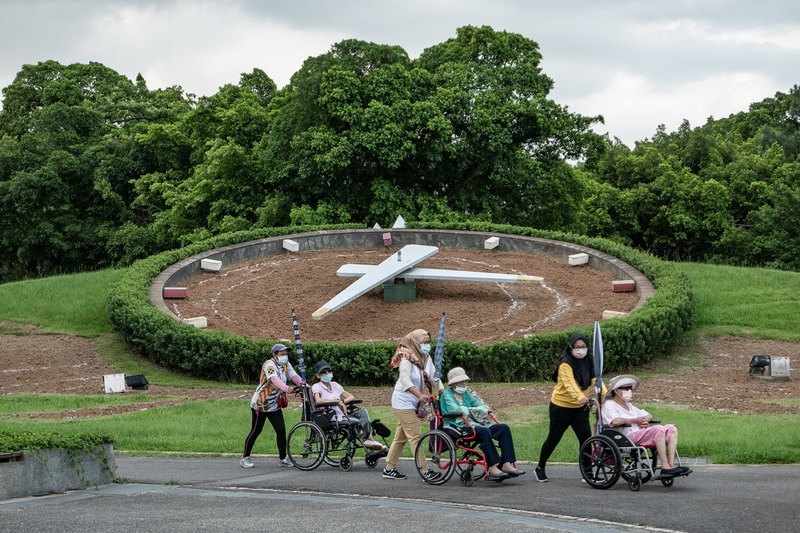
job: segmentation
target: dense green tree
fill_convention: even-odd
[[[598,136],[588,129],[599,118],[574,115],[547,98],[553,82],[541,72],[538,44],[519,35],[482,28],[467,27],[459,29],[455,38],[424,51],[418,60],[412,62],[400,48],[350,40],[335,45],[328,54],[308,60],[276,100],[280,104],[270,136],[264,140],[262,164],[270,184],[290,196],[296,203],[312,205],[319,201],[346,207],[355,221],[388,223],[400,214],[412,221],[435,205],[438,216],[467,216],[553,228],[573,218],[573,205],[581,199],[581,182],[565,159],[577,159],[603,147]]]
[[[0,148],[0,189],[3,205],[0,214],[0,280],[104,266],[112,262],[106,243],[122,223],[137,218],[131,206],[134,196],[133,181],[146,171],[147,163],[137,151],[133,138],[148,122],[174,120],[186,106],[179,89],[149,92],[140,76],[135,83],[97,63],[67,65],[49,61],[33,65],[25,65],[12,84],[4,89],[3,109],[0,113],[0,131],[4,136]]]

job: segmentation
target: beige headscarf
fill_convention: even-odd
[[[393,355],[390,365],[392,369],[396,369],[400,366],[400,362],[404,359],[408,360],[423,371],[423,375],[426,385],[431,389],[430,377],[425,372],[425,368],[427,361],[427,356],[421,353],[421,345],[424,338],[430,336],[429,332],[423,329],[416,329],[405,336],[400,342]]]

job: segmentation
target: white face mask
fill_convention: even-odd
[[[625,402],[629,402],[632,398],[633,393],[632,390],[623,390],[619,391],[620,395]]]
[[[327,383],[331,382],[333,378],[333,373],[331,372],[328,373],[323,375],[320,378],[321,381]]]
[[[282,355],[277,358],[277,361],[279,365],[283,365],[287,364],[289,359],[288,356],[289,355]]]
[[[455,392],[459,394],[463,394],[467,391],[467,387],[465,386],[455,386],[454,389]]]
[[[431,349],[431,345],[429,343],[425,343],[420,345],[420,352],[425,355],[429,355]]]
[[[578,359],[582,359],[586,356],[588,352],[588,348],[584,347],[585,348],[573,348],[572,351],[573,356]]]

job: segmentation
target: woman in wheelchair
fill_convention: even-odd
[[[508,425],[494,422],[488,415],[490,408],[466,388],[470,380],[462,367],[455,367],[448,372],[448,387],[440,396],[440,410],[446,424],[461,429],[472,427],[476,434],[476,440],[485,456],[489,481],[499,481],[524,474],[525,470],[515,468],[516,458],[512,435]],[[498,440],[500,452],[499,454],[493,440]]]
[[[602,406],[602,419],[605,425],[619,428],[626,437],[636,445],[645,448],[655,448],[661,465],[661,476],[678,476],[687,474],[691,472],[689,468],[677,465],[676,454],[678,442],[678,428],[672,424],[660,425],[655,425],[651,415],[646,411],[638,408],[631,403],[633,392],[638,388],[640,381],[636,376],[624,374],[615,377],[609,382],[608,391]]]
[[[356,421],[361,428],[364,439],[363,444],[367,449],[383,452],[389,451],[387,447],[374,439],[370,422],[369,414],[365,408],[356,408],[348,413],[348,405],[355,400],[354,396],[333,380],[333,372],[330,364],[322,360],[315,364],[315,373],[318,381],[313,385],[311,390],[316,406],[321,407],[328,405],[332,406],[337,421],[341,422],[346,418]]]

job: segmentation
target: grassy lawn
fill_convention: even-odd
[[[150,408],[145,404],[160,399],[152,395],[127,394],[95,396],[16,394],[0,396],[0,432],[38,431],[71,434],[94,432],[113,435],[116,449],[136,454],[191,453],[239,455],[250,423],[246,400],[200,400],[164,408]],[[153,384],[188,387],[237,387],[233,385],[201,381],[161,368],[129,351],[112,329],[104,310],[108,287],[122,276],[122,270],[106,270],[0,285],[0,333],[14,333],[20,324],[35,324],[49,332],[79,335],[94,339],[109,365],[124,373],[145,373]],[[687,342],[669,357],[664,369],[691,363],[697,356],[690,340],[699,334],[728,335],[800,342],[800,290],[800,273],[681,263],[677,266],[692,279],[697,303],[698,328],[687,335]],[[681,426],[681,455],[705,457],[715,463],[800,463],[800,416],[741,415],[694,411],[674,406],[641,405],[658,417]],[[498,413],[503,421],[512,425],[518,456],[523,460],[535,459],[548,429],[546,406],[509,408]],[[59,420],[31,419],[25,415],[120,404],[143,404],[140,410],[111,417]],[[578,444],[568,431],[551,460],[574,462]],[[256,445],[255,454],[277,454],[274,435],[268,426]],[[396,420],[389,407],[369,407],[372,418],[380,418],[392,429]],[[297,410],[288,409],[285,417],[289,428],[300,418]],[[800,398],[788,402],[800,403]],[[540,385],[549,389],[550,383]]]

